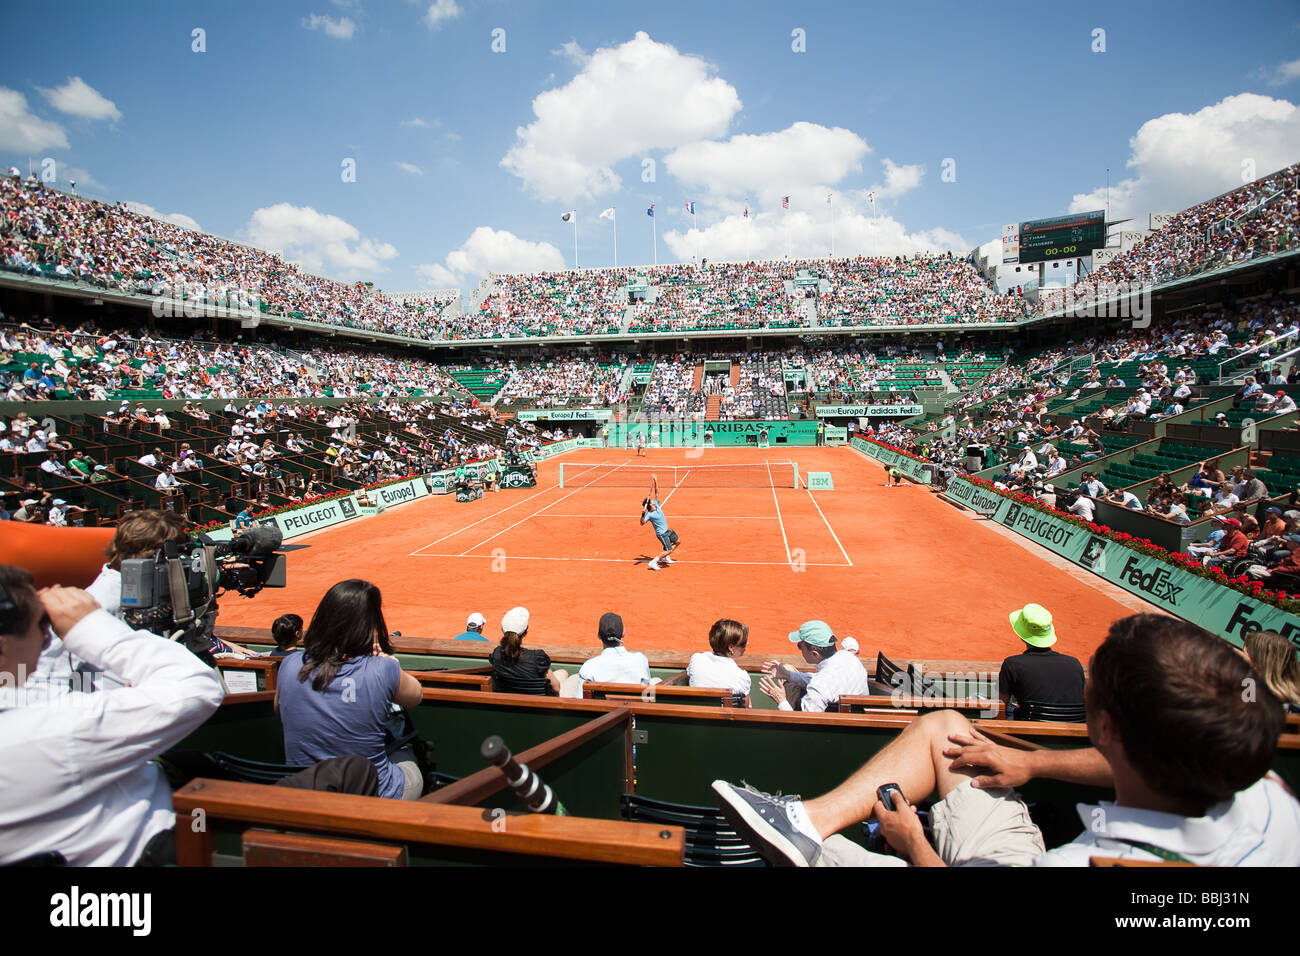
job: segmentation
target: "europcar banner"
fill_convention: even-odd
[[[280,528],[283,538],[287,539],[334,525],[360,516],[361,512],[355,494],[272,516],[276,525]]]
[[[960,476],[953,478],[946,495],[1116,585],[1181,618],[1217,634],[1240,646],[1247,632],[1259,630],[1276,630],[1300,647],[1300,617],[1254,599],[1238,591],[1134,549],[975,484]]]
[[[927,484],[931,483],[931,471],[929,466],[908,456],[854,436],[849,441],[850,446],[878,461],[896,468],[917,482]]]
[[[924,414],[924,406],[920,405],[819,405],[815,407],[815,415],[820,418],[841,417],[857,418],[866,417],[916,417]]]

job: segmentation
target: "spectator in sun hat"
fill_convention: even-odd
[[[485,617],[479,612],[473,612],[468,617],[465,631],[455,636],[455,640],[466,640],[486,642],[488,639],[483,635],[482,630],[486,623]]]
[[[624,624],[621,616],[613,612],[605,612],[598,622],[598,636],[603,648],[600,654],[584,662],[578,672],[579,681],[573,689],[575,697],[581,697],[581,684],[587,682],[602,682],[640,684],[651,684],[648,658],[642,653],[628,651],[624,644]]]
[[[1005,704],[1015,703],[1022,706],[1031,701],[1038,704],[1081,705],[1083,701],[1084,675],[1082,665],[1076,658],[1051,650],[1057,639],[1052,613],[1043,606],[1031,603],[1009,614],[1012,631],[1026,644],[1023,652],[1005,659],[1000,670],[998,685],[999,696]]]
[[[1217,549],[1220,543],[1225,536],[1228,528],[1224,523],[1225,519],[1223,516],[1214,516],[1211,520],[1211,529],[1204,541],[1194,542],[1188,545],[1187,550],[1191,556],[1201,558]]]
[[[776,702],[781,710],[800,710],[806,712],[823,712],[833,709],[842,695],[862,695],[870,693],[869,677],[857,655],[846,648],[837,649],[835,636],[829,625],[819,619],[803,623],[798,630],[789,634],[789,640],[796,645],[807,663],[816,666],[815,673],[800,672],[773,660],[763,664],[764,677],[760,680],[760,690]]]
[[[1241,521],[1234,517],[1222,519],[1226,530],[1224,536],[1217,548],[1204,554],[1202,561],[1204,566],[1211,567],[1246,556],[1250,542],[1246,535],[1242,530]]]
[[[1272,414],[1284,414],[1297,410],[1297,404],[1294,399],[1285,392],[1280,390],[1276,393],[1277,399],[1270,409]]]

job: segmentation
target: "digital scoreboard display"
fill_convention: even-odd
[[[1105,211],[1100,210],[1020,223],[1019,248],[1019,263],[1029,263],[1073,258],[1091,255],[1092,250],[1106,245]]]

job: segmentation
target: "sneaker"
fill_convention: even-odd
[[[791,818],[791,806],[800,802],[800,797],[792,795],[770,795],[747,785],[741,790],[725,781],[713,781],[712,788],[721,804],[722,814],[750,844],[773,866],[812,867],[821,851],[820,845],[796,827]]]
[[[675,563],[673,558],[669,557],[665,557],[661,559],[662,564],[670,565]]]
[[[647,565],[648,569],[653,570],[660,570],[661,566],[655,560],[651,560]]]

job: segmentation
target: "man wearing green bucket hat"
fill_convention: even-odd
[[[1010,613],[1009,618],[1012,630],[1027,645],[1022,653],[1009,657],[1003,662],[999,677],[999,696],[1008,706],[1013,700],[1022,711],[1027,705],[1083,706],[1084,674],[1082,666],[1076,658],[1051,650],[1057,639],[1052,614],[1040,605],[1032,603]]]

